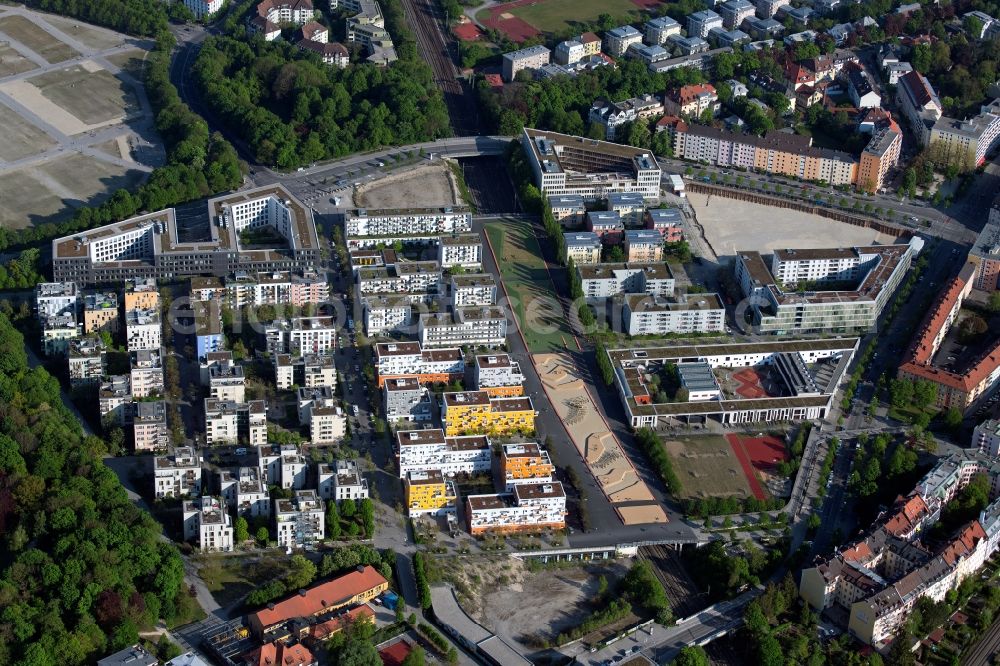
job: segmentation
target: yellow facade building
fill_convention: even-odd
[[[411,471],[407,473],[404,483],[406,505],[410,516],[429,515],[441,515],[455,512],[457,495],[453,483],[445,479],[440,470],[429,470],[427,471]]]
[[[445,393],[443,397],[442,419],[446,436],[455,436],[463,434],[488,434],[492,435],[533,434],[535,413],[533,405],[529,397],[491,397],[487,391],[473,391]]]

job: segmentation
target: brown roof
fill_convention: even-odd
[[[312,626],[310,629],[310,636],[316,640],[326,640],[343,629],[346,625],[360,621],[367,621],[374,622],[375,613],[368,605],[363,605],[352,609],[348,612]]]
[[[595,33],[591,32],[585,32],[580,35],[579,41],[584,44],[596,42],[600,42],[602,40]]]
[[[916,103],[918,107],[922,107],[932,101],[933,97],[932,91],[929,90],[924,78],[916,70],[912,70],[899,78],[899,85],[906,87]]]
[[[253,615],[261,627],[267,628],[296,617],[307,617],[315,615],[331,607],[343,604],[360,594],[386,584],[386,580],[377,570],[370,566],[365,566],[359,570],[356,570],[332,580],[313,587],[284,601],[274,604],[273,608],[264,608]]]

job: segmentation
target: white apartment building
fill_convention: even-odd
[[[186,541],[195,541],[202,552],[229,552],[233,550],[234,544],[234,538],[232,520],[221,498],[213,496],[204,496],[194,500],[183,502],[183,517],[184,537]]]
[[[502,308],[495,306],[456,307],[452,313],[425,314],[420,316],[418,332],[421,346],[425,348],[438,347],[475,346],[499,347],[505,343],[507,332],[507,318]]]
[[[211,16],[220,10],[223,5],[223,0],[183,0],[183,5],[189,9],[196,19],[200,19]]]
[[[258,463],[262,478],[266,486],[276,485],[284,489],[292,489],[297,490],[305,487],[307,479],[307,464],[305,459],[293,444],[279,445],[272,446],[262,445],[257,447]]]
[[[552,56],[552,61],[559,65],[569,65],[580,61],[586,54],[586,50],[583,44],[576,40],[568,40],[560,43],[555,47]]]
[[[401,331],[410,326],[413,319],[412,302],[407,296],[399,295],[389,296],[369,296],[364,298],[364,323],[366,335],[370,337]]]
[[[311,408],[310,433],[310,442],[315,445],[321,445],[339,442],[347,435],[347,416],[339,405],[334,401],[325,401],[321,404],[314,404]]]
[[[464,268],[475,268],[481,266],[483,255],[483,247],[481,237],[473,232],[441,237],[438,242],[438,255],[437,259],[440,266],[445,269],[455,266],[460,266]]]
[[[226,364],[216,364],[209,368],[209,389],[210,397],[219,400],[240,403],[245,402],[245,373],[242,366],[230,363]]]
[[[644,294],[653,296],[668,297],[673,296],[675,291],[675,280],[668,266],[663,263],[642,264],[616,263],[577,266],[583,292],[587,299],[609,298],[619,294]]]
[[[728,30],[738,29],[744,20],[755,15],[755,6],[748,0],[728,0],[719,7],[719,13],[723,20],[723,26]]]
[[[968,120],[959,120],[943,117],[935,122],[930,131],[930,143],[936,155],[940,154],[941,158],[958,165],[965,170],[975,169],[984,163],[987,155],[992,153],[1000,141],[1000,99],[994,99],[987,105],[982,106],[980,114]]]
[[[79,295],[76,283],[72,282],[55,282],[53,283],[38,283],[35,288],[35,308],[37,315],[41,318],[58,315],[68,312],[76,312],[79,299]]]
[[[541,45],[534,46],[503,54],[502,59],[502,72],[503,80],[507,82],[513,81],[519,71],[526,70],[533,70],[549,64],[551,55],[549,49]]]
[[[162,346],[161,334],[162,328],[159,310],[146,310],[134,309],[126,311],[125,316],[127,347],[128,352],[140,350],[159,350]]]
[[[525,484],[515,486],[512,493],[506,493],[495,495],[471,495],[466,500],[466,513],[469,532],[474,536],[492,533],[498,534],[540,531],[546,529],[561,529],[565,528],[566,498],[561,482],[554,482],[545,484]]]
[[[317,405],[322,406],[336,401],[336,396],[334,390],[330,387],[325,387],[305,388],[300,387],[297,392],[297,412],[299,425],[309,425],[312,416],[311,411],[312,407]]]
[[[317,465],[319,496],[325,500],[333,500],[338,502],[348,499],[356,501],[369,498],[369,490],[367,480],[362,476],[357,462],[353,460],[338,460],[331,464],[321,463]]]
[[[335,387],[337,383],[337,373],[333,356],[328,354],[309,354],[302,356],[294,356],[290,354],[277,354],[273,357],[277,388],[285,390],[289,389],[294,385],[308,388],[325,387]]]
[[[567,262],[571,258],[576,265],[596,264],[600,263],[602,246],[599,235],[586,230],[585,232],[565,232],[563,237]]]
[[[435,470],[450,478],[458,474],[473,474],[490,473],[492,464],[492,454],[490,439],[484,435],[474,435],[451,437],[446,437],[441,429],[396,431],[396,442],[398,469],[400,478],[406,478],[410,472],[426,472]]]
[[[628,50],[631,45],[641,43],[642,39],[642,34],[637,29],[630,25],[623,26],[614,28],[605,33],[603,44],[603,52],[614,58],[622,57]]]
[[[90,338],[82,338],[69,341],[67,356],[69,380],[72,387],[99,384],[105,372],[106,366],[106,350],[102,341]]]
[[[471,212],[459,209],[447,208],[425,208],[423,209],[399,209],[377,210],[360,209],[349,211],[345,214],[345,238],[372,236],[401,236],[453,234],[471,231]]]
[[[650,19],[645,25],[645,42],[650,45],[664,45],[671,36],[681,34],[681,26],[676,20],[667,16]]]
[[[135,452],[167,450],[170,443],[170,433],[167,422],[167,404],[163,401],[142,401],[135,403],[135,413],[133,418],[134,448]]]
[[[629,336],[648,335],[664,335],[674,333],[688,333],[721,332],[725,331],[725,308],[719,296],[715,294],[685,294],[676,301],[670,301],[664,298],[639,294],[630,294],[625,296],[622,310],[625,329]]]
[[[266,418],[266,406],[264,400],[256,400],[243,403],[206,398],[204,402],[206,443],[209,445],[245,443],[251,446],[265,445],[267,439]]]
[[[480,390],[499,387],[522,386],[525,379],[518,362],[511,359],[510,355],[503,353],[485,354],[476,355],[474,369],[474,390]]]
[[[497,299],[497,286],[493,275],[489,273],[477,273],[475,274],[461,274],[451,276],[450,283],[451,302],[454,307],[482,306],[491,306],[495,304]]]
[[[415,377],[419,383],[448,383],[462,377],[465,369],[463,354],[459,348],[423,349],[418,342],[400,342],[398,343],[378,343],[374,346],[376,374],[380,385],[390,378],[397,377]]]
[[[329,301],[330,295],[329,282],[314,271],[298,273],[287,271],[251,272],[239,272],[225,281],[224,297],[228,305],[234,308],[241,308],[248,305],[291,305],[300,306],[312,303],[323,303]]]
[[[164,387],[163,348],[159,349],[142,349],[131,352],[130,357],[131,368],[130,373],[131,391],[133,398],[143,398],[164,393]]]
[[[627,263],[647,263],[663,261],[663,236],[658,231],[639,229],[641,230],[626,230],[624,234],[624,242],[623,246]]]
[[[971,443],[971,447],[976,448],[985,455],[995,458],[1000,457],[1000,420],[991,419],[983,422],[976,426],[973,432]]]
[[[125,425],[131,421],[132,415],[132,397],[130,387],[130,379],[128,375],[114,375],[103,377],[98,393],[99,408],[102,418],[102,422],[106,427],[112,425]]]
[[[263,334],[267,351],[272,355],[292,353],[296,355],[327,354],[336,350],[337,329],[335,319],[329,316],[319,316],[317,317],[297,317],[290,320],[277,320],[265,326]]]
[[[359,268],[357,272],[358,294],[363,297],[378,294],[424,293],[436,293],[440,290],[441,266],[437,261],[399,262],[391,266]]]
[[[755,0],[757,15],[762,18],[770,18],[774,16],[781,7],[790,5],[790,0]]]
[[[257,467],[241,467],[234,473],[230,470],[219,470],[218,475],[220,493],[227,504],[237,515],[247,518],[270,517],[271,505],[268,489],[262,481],[260,471]]]
[[[688,16],[687,32],[689,36],[695,37],[706,38],[711,30],[717,28],[724,28],[724,23],[723,18],[718,14],[710,10],[703,10],[694,13]]]
[[[202,487],[202,460],[193,447],[177,447],[171,455],[161,455],[154,457],[154,496],[158,499],[169,497],[200,496]]]
[[[320,542],[325,538],[325,507],[315,490],[298,490],[291,500],[280,499],[274,501],[274,511],[278,546],[288,548],[295,548]]]
[[[418,422],[430,421],[433,417],[433,401],[427,388],[420,383],[416,377],[408,377],[404,376],[387,379],[383,384],[383,399],[386,421],[393,423],[397,421]]]

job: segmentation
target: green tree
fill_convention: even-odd
[[[325,523],[326,536],[330,539],[335,540],[339,539],[341,535],[340,514],[336,500],[329,500],[328,502]]]
[[[403,661],[401,666],[425,666],[426,662],[425,650],[420,646],[418,644]]]
[[[990,311],[994,313],[1000,312],[1000,290],[991,293],[988,298],[988,304],[987,306]]]
[[[710,662],[706,652],[701,646],[686,646],[682,648],[673,662],[674,666],[709,666]]]
[[[308,587],[316,577],[317,569],[315,564],[303,555],[299,554],[295,554],[290,559],[285,577],[286,586],[290,589],[300,589]]]
[[[366,640],[351,636],[339,651],[336,662],[339,666],[382,666],[382,661],[374,645]]]
[[[266,546],[269,540],[269,533],[267,528],[261,525],[256,532],[255,537],[259,545]]]
[[[340,514],[346,519],[350,520],[357,514],[357,507],[355,502],[352,498],[348,498],[341,501],[340,506]]]
[[[249,540],[249,526],[245,517],[239,515],[234,523],[234,537],[237,543],[243,543]]]

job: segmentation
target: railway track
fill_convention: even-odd
[[[435,82],[442,92],[448,109],[454,135],[463,136],[479,134],[478,117],[474,99],[466,91],[463,85],[452,55],[454,42],[442,29],[442,22],[439,8],[434,0],[401,0],[408,23],[412,26],[420,54],[431,67]]]
[[[1000,622],[994,622],[982,639],[971,648],[961,659],[961,664],[971,666],[978,666],[986,664],[995,663],[994,657],[1000,650]]]
[[[663,585],[676,617],[687,617],[709,605],[706,596],[699,592],[695,583],[688,573],[682,561],[679,553],[661,545],[639,547],[639,557],[648,561],[652,564],[654,573]]]

